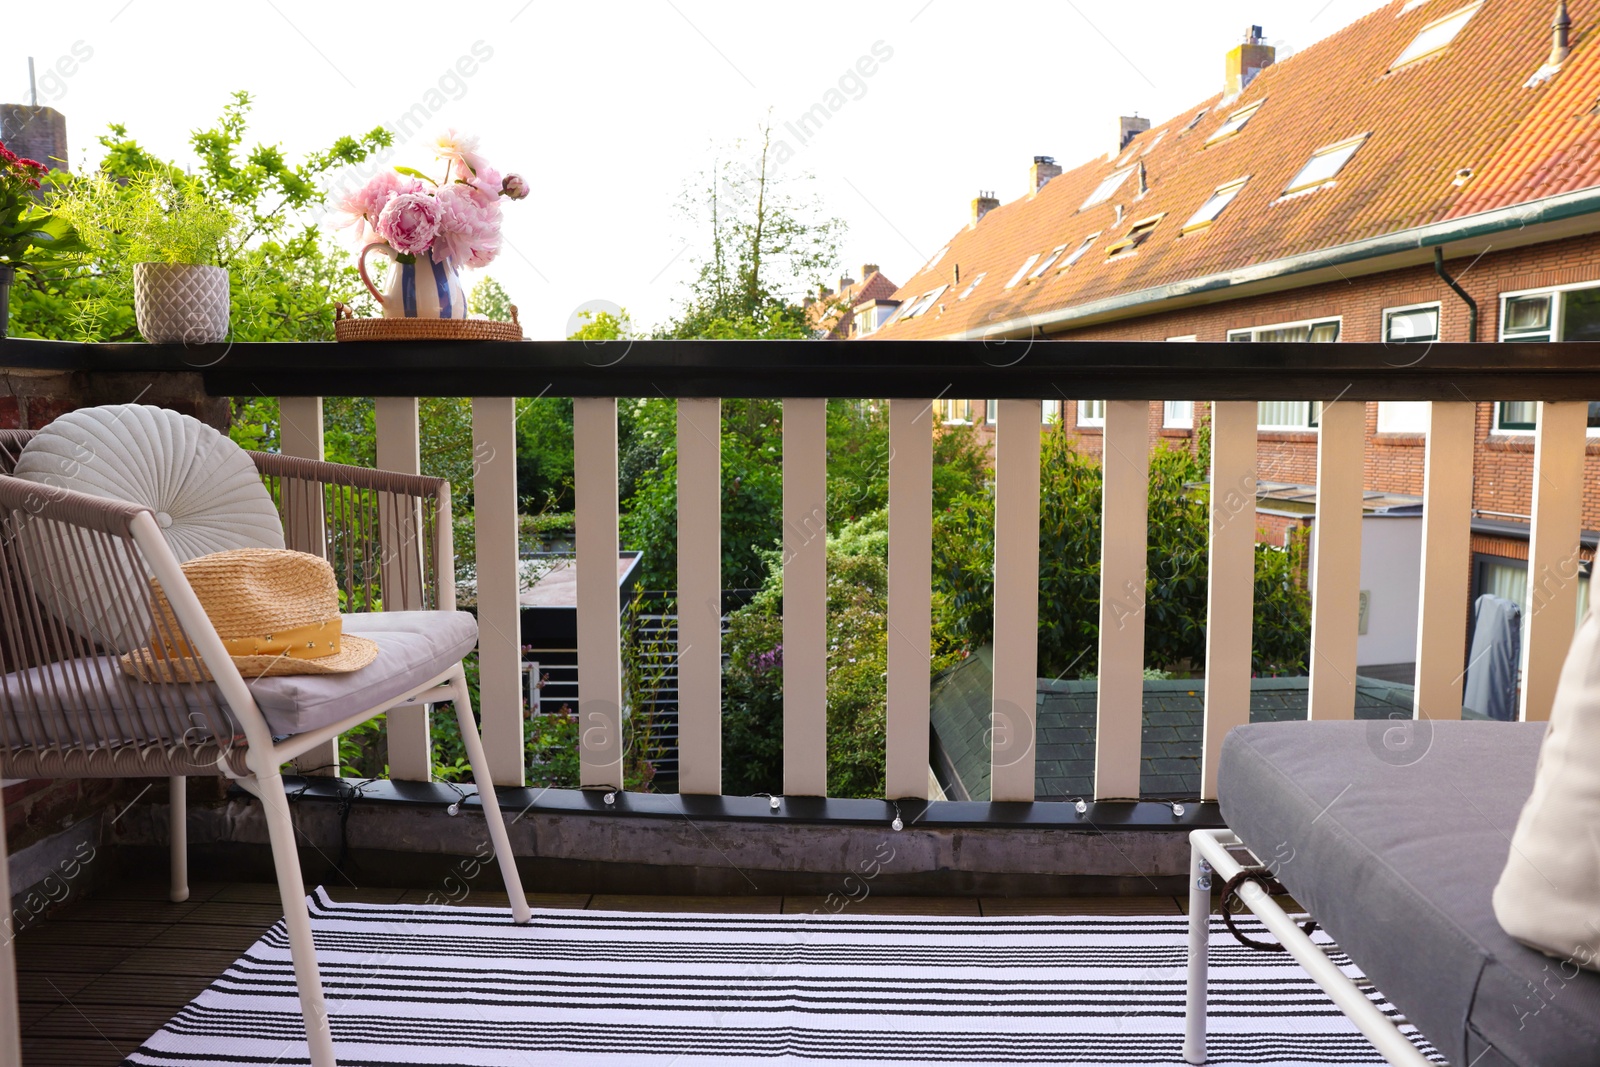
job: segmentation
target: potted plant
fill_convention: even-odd
[[[0,142],[0,338],[6,338],[8,329],[10,289],[18,270],[43,268],[54,264],[54,256],[79,248],[72,229],[65,219],[41,207],[37,197],[47,166],[35,160],[19,157]]]
[[[500,175],[478,152],[477,139],[450,131],[436,139],[435,151],[445,170],[437,180],[418,170],[402,166],[377,174],[365,186],[342,197],[339,204],[345,226],[352,227],[355,244],[360,250],[358,265],[363,282],[382,308],[385,318],[468,319],[468,302],[457,271],[464,267],[481,268],[491,262],[502,248],[500,198],[519,200],[528,196],[528,184],[519,174]],[[368,273],[365,259],[373,250],[394,260],[387,293],[380,292]]]
[[[139,332],[150,343],[215,343],[228,338],[230,307],[228,271],[218,265],[240,225],[231,210],[206,196],[197,182],[181,174],[169,173],[121,182],[103,173],[69,183],[55,200],[56,212],[72,224],[84,247],[101,260],[131,265],[133,298]]]

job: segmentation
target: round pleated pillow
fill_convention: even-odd
[[[149,507],[179,563],[229,549],[286,547],[276,508],[249,454],[222,434],[194,418],[160,407],[129,404],[80,409],[57,418],[26,443],[14,471],[19,478]],[[95,625],[109,614],[104,610],[106,591],[69,556],[50,561],[53,580],[33,583],[46,607],[71,628],[119,652],[148,643],[147,619]],[[29,537],[29,556],[41,561],[39,539]],[[150,575],[127,576],[144,588]]]

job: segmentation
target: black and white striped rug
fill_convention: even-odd
[[[530,926],[514,927],[505,909],[333,903],[320,888],[311,896],[312,918],[339,1057],[343,1064],[575,1065],[958,1064],[1180,1065],[1186,956],[1183,918],[906,918],[851,915],[714,915],[542,910]],[[1382,1059],[1292,960],[1239,946],[1216,921],[1212,930],[1210,1064],[1382,1064]],[[305,1064],[307,1059],[285,931],[281,922],[126,1061],[140,1065]]]

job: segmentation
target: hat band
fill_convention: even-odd
[[[231,637],[222,638],[222,644],[230,656],[280,656],[293,659],[310,660],[338,655],[341,649],[342,620],[336,616],[330,619],[261,636]],[[169,646],[166,650],[168,658],[176,658],[189,654],[188,649],[174,649]]]

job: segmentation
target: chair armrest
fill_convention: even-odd
[[[333,565],[348,611],[454,609],[455,593],[450,484],[448,480],[260,452],[249,452],[279,509],[288,547],[322,556]]]

